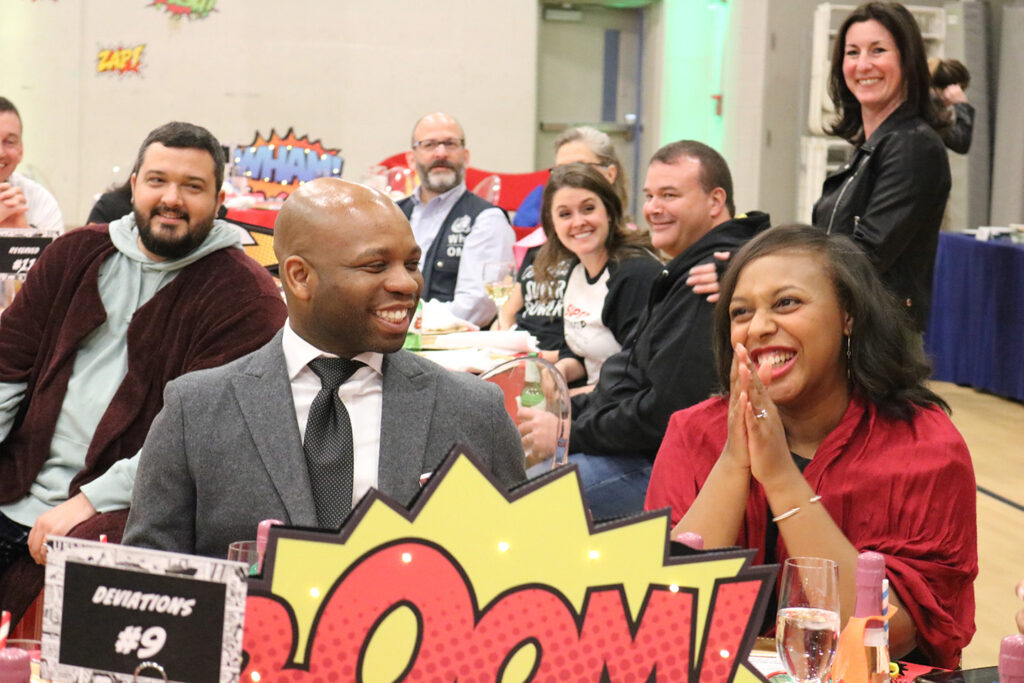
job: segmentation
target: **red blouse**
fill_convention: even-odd
[[[910,422],[880,415],[874,405],[854,396],[838,426],[826,437],[803,474],[837,525],[858,551],[874,550],[886,556],[887,577],[918,628],[918,645],[935,665],[951,669],[959,664],[962,649],[975,633],[973,581],[977,574],[976,486],[972,464],[965,442],[944,412],[936,407],[918,408]],[[645,505],[648,510],[670,507],[673,524],[677,523],[695,499],[724,446],[727,433],[728,400],[716,397],[673,414],[654,465]],[[740,546],[759,549],[754,562],[764,563],[768,508],[763,488],[752,480],[743,526],[736,542]],[[781,535],[775,557],[766,561],[781,563],[788,555]]]

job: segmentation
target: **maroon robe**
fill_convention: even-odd
[[[128,371],[99,423],[88,450],[85,465],[71,483],[69,497],[108,469],[114,462],[134,455],[141,447],[153,419],[163,405],[163,388],[169,380],[191,371],[218,366],[263,346],[283,324],[287,312],[270,274],[240,249],[220,249],[183,268],[176,277],[133,314],[127,333]],[[49,455],[51,441],[79,344],[107,318],[98,290],[98,272],[104,260],[116,251],[105,225],[91,225],[68,232],[48,247],[28,275],[26,283],[0,321],[0,381],[28,384],[12,431],[0,446],[0,504],[15,501],[26,495]]]

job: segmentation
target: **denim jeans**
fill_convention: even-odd
[[[577,465],[584,489],[584,497],[591,510],[592,518],[599,520],[642,512],[653,463],[648,458],[633,456],[614,456],[577,453],[569,455],[569,462]]]
[[[28,554],[27,542],[30,528],[17,523],[0,513],[0,575],[6,572],[7,568],[20,557]]]

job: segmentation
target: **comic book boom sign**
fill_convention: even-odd
[[[775,568],[747,566],[753,552],[720,552],[675,559],[667,555],[667,512],[652,513],[595,527],[586,513],[577,472],[570,465],[507,494],[468,455],[451,456],[430,481],[410,512],[372,491],[337,534],[273,527],[263,577],[251,580],[246,609],[243,681],[530,681],[680,681],[696,683],[761,680],[745,663],[764,610]]]

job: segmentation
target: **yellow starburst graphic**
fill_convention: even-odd
[[[673,558],[667,554],[668,515],[655,512],[595,527],[586,512],[576,468],[565,467],[508,494],[465,453],[448,459],[409,511],[374,493],[360,504],[338,534],[274,528],[263,580],[254,582],[247,607],[246,636],[247,665],[242,681],[263,679],[288,667],[289,680],[325,680],[331,674],[368,680],[547,680],[549,675],[570,674],[568,680],[598,680],[602,670],[618,671],[622,681],[654,671],[658,680],[758,680],[742,663],[758,627],[771,569],[747,567],[750,553],[734,551]],[[572,674],[596,669],[597,676]]]

